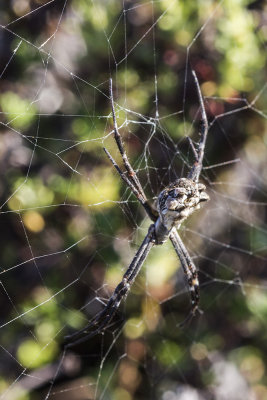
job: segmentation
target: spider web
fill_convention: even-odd
[[[261,2],[240,1],[233,4],[225,0],[187,3],[174,1],[122,2],[15,0],[1,9],[1,87],[0,198],[1,235],[0,390],[0,399],[210,399],[264,399],[267,395],[265,372],[267,294],[266,287],[266,195],[267,191],[266,112],[267,85],[264,80],[266,29],[266,10]],[[105,305],[147,232],[149,221],[140,205],[122,181],[103,152],[105,145],[121,166],[120,155],[114,143],[108,82],[112,76],[118,125],[130,160],[151,203],[155,203],[157,196],[164,186],[187,174],[194,160],[190,139],[197,146],[200,115],[197,93],[191,73],[193,68],[199,78],[210,125],[201,179],[207,186],[211,201],[180,228],[180,235],[199,270],[201,311],[194,319],[190,318],[190,296],[179,262],[170,244],[155,247],[107,332],[69,350],[64,350],[64,336],[82,328]]]

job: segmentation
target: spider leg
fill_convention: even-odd
[[[192,306],[191,312],[194,316],[198,308],[200,298],[199,293],[199,285],[198,274],[197,269],[189,254],[178,233],[176,229],[177,228],[173,228],[170,234],[170,239],[175,250],[179,258],[185,275],[189,286]]]
[[[72,335],[65,336],[66,341],[75,340],[64,347],[69,348],[75,345],[83,342],[103,331],[107,328],[119,306],[121,302],[127,295],[144,262],[155,243],[155,232],[154,225],[151,225],[147,234],[124,275],[122,281],[118,284],[104,309],[100,311],[86,327],[77,332]]]
[[[200,105],[202,122],[200,130],[200,139],[198,144],[198,148],[196,152],[196,160],[189,173],[188,174],[188,178],[193,180],[194,181],[198,182],[200,173],[201,173],[204,154],[207,136],[209,126],[205,109],[203,98],[195,71],[192,71],[193,76],[196,86]]]
[[[124,175],[120,168],[109,152],[105,147],[104,150],[107,156],[121,177],[126,183],[130,188],[137,198],[144,208],[151,220],[154,222],[157,220],[157,217],[153,211],[153,210],[147,200],[146,197],[143,197],[139,190],[138,190],[132,182],[126,175]]]
[[[122,142],[121,136],[118,129],[115,111],[114,104],[113,92],[112,83],[112,78],[110,78],[109,84],[110,96],[111,104],[113,120],[114,130],[114,137],[121,155],[129,178],[143,196],[145,199],[145,195],[139,180],[128,159],[127,155]]]
[[[109,158],[113,165],[119,173],[121,177],[127,184],[144,207],[146,212],[153,222],[155,222],[157,218],[157,214],[156,213],[149,204],[140,182],[138,178],[129,161],[126,151],[125,151],[121,136],[119,132],[116,117],[114,105],[113,91],[112,86],[112,79],[110,79],[110,85],[109,85],[111,105],[113,121],[114,129],[114,137],[125,167],[127,175],[127,178],[124,174],[120,169],[108,151],[104,147],[104,150]]]
[[[189,142],[191,149],[194,155],[195,161],[197,161],[198,157],[198,155],[194,145],[191,138],[188,136],[187,137],[187,138]]]

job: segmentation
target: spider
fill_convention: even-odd
[[[119,174],[122,179],[131,190],[141,204],[152,221],[147,234],[122,278],[105,306],[90,322],[86,327],[65,338],[69,342],[65,347],[70,347],[83,342],[96,335],[105,331],[119,307],[122,300],[126,297],[149,253],[153,246],[164,244],[169,238],[180,260],[189,287],[191,299],[191,314],[194,316],[198,308],[200,298],[199,293],[199,282],[197,269],[179,235],[177,231],[182,223],[205,202],[209,200],[205,185],[199,182],[199,177],[201,172],[208,129],[208,122],[203,99],[196,73],[192,71],[193,76],[197,90],[200,105],[202,122],[200,130],[200,139],[196,150],[191,140],[190,144],[194,154],[195,161],[186,178],[181,178],[170,184],[161,191],[157,199],[157,211],[149,203],[138,178],[130,163],[118,129],[115,112],[112,85],[112,78],[109,85],[111,106],[114,127],[113,131],[115,140],[123,161],[125,172],[122,171],[107,149],[104,148],[105,153]]]

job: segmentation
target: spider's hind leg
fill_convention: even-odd
[[[203,98],[198,80],[195,71],[192,71],[193,76],[196,86],[200,105],[201,113],[201,118],[202,120],[200,130],[200,138],[198,144],[198,148],[197,148],[195,156],[196,156],[196,160],[194,164],[188,174],[188,178],[194,180],[192,181],[198,182],[199,178],[202,168],[204,154],[209,126]]]
[[[144,208],[146,212],[152,221],[155,222],[158,216],[156,211],[152,208],[148,201],[141,184],[136,173],[131,165],[124,147],[117,123],[115,111],[113,94],[112,83],[112,79],[110,79],[110,84],[109,88],[110,92],[110,97],[112,112],[114,131],[114,138],[122,158],[123,162],[126,172],[124,173],[119,167],[108,151],[105,147],[104,150],[115,168],[137,198]]]

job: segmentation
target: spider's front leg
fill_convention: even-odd
[[[187,250],[180,237],[176,229],[177,228],[173,228],[170,235],[170,239],[175,250],[180,260],[183,271],[186,277],[190,292],[191,300],[191,312],[194,316],[198,308],[200,298],[199,289],[199,282],[197,269]]]
[[[133,283],[141,268],[151,249],[156,242],[155,231],[155,226],[153,223],[149,229],[147,234],[131,263],[124,275],[122,281],[118,284],[104,309],[100,311],[86,327],[72,335],[66,336],[66,339],[69,343],[64,347],[69,348],[85,341],[99,333],[104,331],[109,325],[122,300],[126,297]]]

